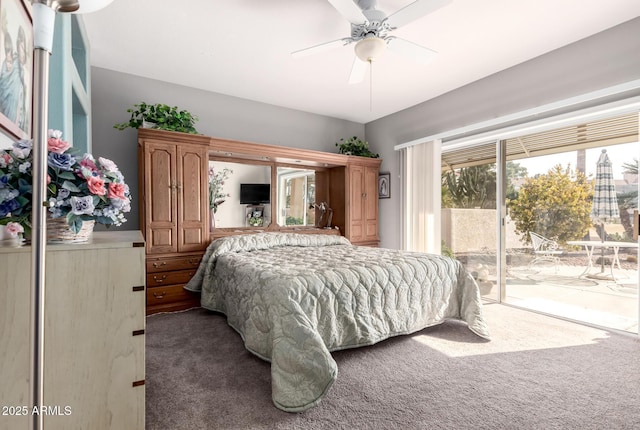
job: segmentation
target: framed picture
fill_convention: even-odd
[[[0,37],[0,87],[0,129],[16,139],[30,138],[32,128],[33,76],[33,28],[32,19],[26,3],[29,0],[0,0],[0,20],[1,24]]]
[[[378,181],[378,195],[380,199],[390,198],[390,172],[384,172],[379,174]]]

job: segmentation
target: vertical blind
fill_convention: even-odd
[[[439,254],[441,249],[441,210],[440,179],[441,140],[435,140],[408,147],[403,149],[404,166],[403,177],[404,188],[403,197],[404,202],[403,237],[403,250],[433,253]]]

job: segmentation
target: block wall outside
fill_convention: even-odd
[[[441,210],[442,240],[454,253],[484,251],[496,251],[496,209],[488,209],[446,208]],[[520,240],[520,236],[515,231],[514,223],[507,216],[506,225],[506,249],[529,247]]]

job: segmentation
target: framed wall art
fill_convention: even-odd
[[[390,172],[383,172],[379,173],[378,182],[378,195],[379,199],[383,199],[390,198]]]
[[[13,139],[31,138],[32,124],[33,82],[33,25],[27,0],[0,0],[0,20],[1,24],[0,41],[0,130]]]

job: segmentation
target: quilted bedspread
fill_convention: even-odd
[[[483,316],[479,291],[475,282],[458,261],[442,256],[387,249],[352,246],[343,236],[288,233],[260,233],[222,238],[211,243],[196,274],[184,288],[193,291],[201,291],[201,303],[204,308],[225,313],[229,325],[240,333],[248,350],[271,363],[273,403],[280,409],[291,412],[303,411],[318,404],[337,377],[337,366],[329,351],[373,344],[392,336],[412,333],[452,318],[464,320],[472,332],[486,339],[490,336]]]

